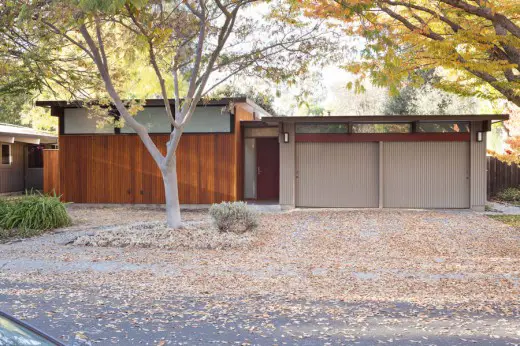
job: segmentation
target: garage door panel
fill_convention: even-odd
[[[465,142],[384,142],[383,147],[383,207],[398,208],[469,208],[469,143]]]
[[[297,172],[296,187],[296,205],[302,207],[378,207],[378,164],[379,160],[378,143],[368,142],[366,143],[296,143],[296,168]]]

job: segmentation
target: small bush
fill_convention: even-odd
[[[0,237],[16,236],[27,237],[37,235],[43,231],[65,226],[70,224],[71,220],[67,213],[65,206],[57,197],[45,196],[40,194],[38,195],[26,195],[22,197],[0,202],[0,228],[4,229],[0,233]]]
[[[254,229],[258,226],[256,213],[251,210],[247,207],[247,203],[243,202],[225,202],[218,204],[213,204],[210,209],[209,212],[219,230],[222,232],[243,233]]]
[[[509,202],[520,202],[520,189],[518,188],[506,188],[497,194],[498,199]]]
[[[9,204],[6,200],[2,199],[0,199],[0,221],[3,217],[3,216],[7,214],[9,208]]]

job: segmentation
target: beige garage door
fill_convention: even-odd
[[[383,207],[398,208],[469,208],[469,190],[470,186],[469,173],[469,143],[465,142],[384,142],[383,147]]]
[[[379,158],[378,149],[378,143],[296,143],[296,206],[303,207],[378,207],[378,162]]]

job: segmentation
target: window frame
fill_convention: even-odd
[[[0,166],[3,167],[8,167],[12,166],[13,162],[12,153],[12,144],[6,143],[1,143],[0,145],[1,149],[0,147],[2,157],[0,162]],[[4,146],[7,146],[9,151],[8,156],[9,163],[4,163],[3,160],[4,156],[3,154],[3,150]]]

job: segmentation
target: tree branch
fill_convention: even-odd
[[[80,27],[80,32],[88,46],[92,52],[93,60],[96,65],[104,83],[107,91],[123,119],[134,129],[151,155],[159,166],[163,163],[164,158],[150,137],[145,127],[134,119],[128,112],[114,86],[108,72],[104,67],[102,63],[102,59],[98,48],[94,42],[84,23]]]
[[[470,4],[460,0],[439,0],[442,2],[465,11],[468,13],[487,19],[494,23],[502,26],[515,36],[520,38],[520,27],[515,24],[515,23],[504,15],[493,11],[491,8],[474,6]]]
[[[128,3],[124,5],[130,17],[133,22],[138,28],[142,35],[146,37],[148,45],[150,62],[154,70],[159,82],[163,99],[164,101],[165,109],[172,125],[177,129],[179,125],[172,113],[171,107],[167,93],[165,82],[157,62],[154,49],[153,42],[153,38],[148,34],[144,28],[138,21],[136,17],[135,17]]]

